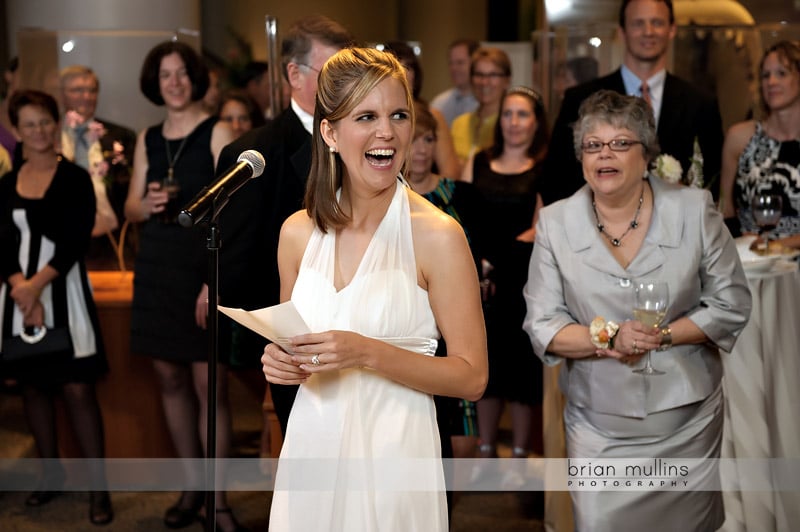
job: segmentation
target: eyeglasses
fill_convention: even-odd
[[[470,75],[474,78],[480,80],[495,80],[508,77],[506,74],[499,72],[491,72],[487,73],[481,72],[474,72]]]
[[[302,63],[298,63],[299,66],[302,66],[307,68],[317,73],[318,75],[321,71],[320,70],[310,65]]]
[[[581,144],[581,148],[583,152],[592,154],[601,152],[606,145],[610,148],[611,151],[618,152],[625,152],[630,150],[635,145],[644,144],[640,141],[627,139],[613,139],[607,142],[593,141],[589,141]]]

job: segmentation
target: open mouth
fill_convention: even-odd
[[[370,150],[365,153],[365,156],[370,165],[379,168],[386,168],[392,165],[396,150],[387,148],[385,149],[376,149]]]
[[[619,172],[617,169],[609,167],[602,167],[604,168],[599,168],[596,173],[600,177],[608,177],[617,175]]]

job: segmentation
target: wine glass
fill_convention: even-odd
[[[756,223],[760,228],[760,234],[764,240],[763,249],[766,255],[769,250],[768,239],[769,241],[769,232],[775,229],[782,216],[782,198],[780,195],[765,193],[757,193],[753,198],[751,205],[753,217]]]
[[[651,280],[642,280],[635,283],[635,302],[633,312],[634,318],[647,327],[659,327],[665,316],[669,298],[668,293],[668,287],[667,282]],[[666,373],[652,367],[650,349],[646,354],[646,363],[644,368],[633,370],[633,373],[648,375],[662,375]]]

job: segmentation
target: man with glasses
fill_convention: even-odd
[[[219,224],[224,244],[220,254],[220,301],[224,305],[251,310],[279,303],[279,279],[277,261],[277,251],[280,229],[285,219],[301,208],[311,161],[311,137],[318,75],[327,59],[339,50],[353,43],[352,35],[337,22],[320,15],[311,15],[295,22],[287,31],[282,41],[282,59],[283,73],[291,88],[291,101],[289,106],[267,125],[250,131],[223,149],[218,162],[218,173],[228,170],[244,150],[255,149],[264,155],[266,166],[262,176],[248,181],[233,197],[221,215]],[[273,403],[284,434],[297,386],[271,385]],[[239,348],[251,364],[259,366],[265,342],[259,337],[249,336],[249,332],[241,331],[249,340]],[[220,345],[226,345],[225,330],[231,323],[220,321]]]
[[[135,132],[129,128],[95,117],[99,91],[99,79],[91,68],[81,65],[73,65],[63,68],[59,75],[62,105],[64,112],[60,142],[62,155],[88,171],[94,184],[97,203],[97,214],[92,236],[103,236],[118,229],[124,214],[124,203],[126,199],[136,138]],[[118,265],[116,249],[109,238],[94,239],[86,261],[89,269],[117,269]]]
[[[567,90],[554,128],[541,182],[541,192],[544,203],[548,204],[571,195],[584,184],[581,167],[575,156],[571,124],[577,119],[579,106],[588,96],[602,89],[613,90],[620,93],[642,97],[650,103],[656,119],[658,138],[662,153],[671,155],[680,162],[685,180],[692,160],[702,158],[702,170],[704,185],[710,187],[714,197],[718,197],[723,135],[722,122],[716,99],[666,71],[667,53],[676,32],[672,0],[623,0],[619,13],[619,32],[625,44],[625,51],[621,68],[604,77],[592,80]]]

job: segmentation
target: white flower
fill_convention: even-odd
[[[656,159],[654,163],[653,173],[665,181],[671,183],[678,183],[681,181],[683,170],[679,161],[671,155],[665,154],[661,154]]]
[[[687,181],[690,187],[703,188],[704,184],[703,166],[704,162],[704,158],[699,143],[698,137],[695,137],[693,145],[693,154],[690,160],[690,166],[687,172]]]

